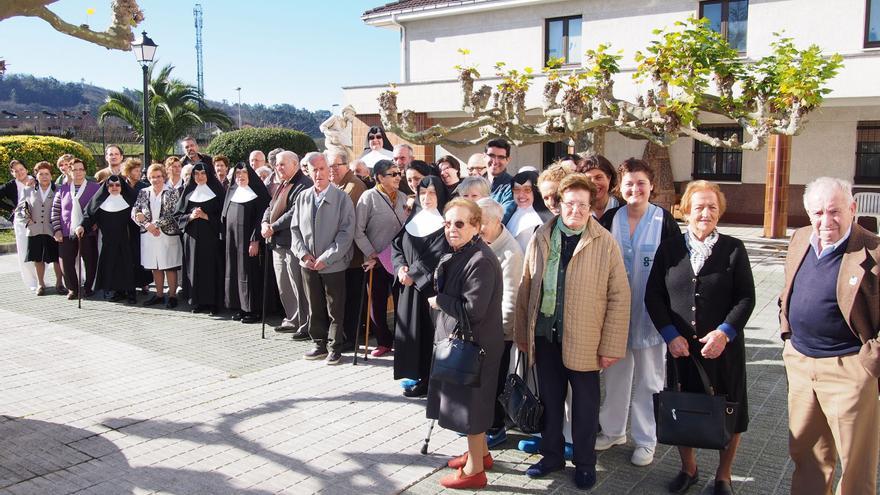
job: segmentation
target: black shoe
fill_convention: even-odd
[[[730,480],[717,480],[716,478],[714,485],[713,495],[732,495],[733,493]]]
[[[564,461],[561,465],[552,466],[543,459],[528,468],[526,471],[526,475],[531,478],[541,478],[553,472],[564,469],[565,466]]]
[[[245,313],[241,311],[238,311],[234,313],[233,314],[231,317],[232,320],[239,321],[245,316]]]
[[[261,315],[254,313],[247,313],[241,318],[241,323],[246,324],[261,323],[262,319]]]
[[[404,396],[410,398],[419,398],[427,396],[428,386],[428,380],[422,380],[418,381],[415,386],[405,389],[403,393]]]
[[[160,304],[164,301],[164,298],[153,294],[146,300],[143,303],[144,306],[151,306],[155,305]]]
[[[296,333],[297,329],[295,327],[280,325],[282,326],[278,326],[274,327],[274,331],[278,333]]]
[[[200,304],[195,306],[191,309],[191,313],[195,314],[202,313],[206,311],[206,306]]]
[[[595,467],[584,469],[576,467],[573,479],[577,488],[583,490],[590,490],[596,483],[597,479]]]
[[[121,291],[115,291],[111,297],[109,299],[110,302],[119,302],[126,298],[125,294]]]
[[[178,301],[176,297],[169,297],[166,302],[165,304],[165,308],[169,309],[173,309],[177,307],[178,303]]]
[[[682,494],[688,491],[689,488],[696,484],[699,480],[699,472],[696,470],[693,476],[689,475],[684,471],[680,471],[678,474],[667,486],[669,493]]]
[[[317,346],[311,350],[306,352],[303,356],[303,359],[308,360],[314,360],[323,359],[328,356],[328,352],[326,347],[321,346]]]
[[[308,332],[302,331],[298,331],[292,334],[292,340],[297,341],[303,341],[310,340],[311,338]]]
[[[325,364],[330,365],[336,365],[340,364],[342,356],[339,351],[334,350],[330,351],[325,360]]]
[[[216,316],[222,311],[216,306],[210,305],[212,306],[208,306],[208,315],[212,317]]]

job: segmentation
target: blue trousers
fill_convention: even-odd
[[[545,407],[543,420],[544,420],[540,450],[546,462],[552,466],[565,464],[563,434],[564,406],[567,394],[568,384],[572,389],[572,425],[573,461],[575,466],[584,469],[594,468],[596,463],[595,445],[598,428],[598,417],[600,402],[599,371],[581,372],[568,369],[563,365],[561,343],[552,343],[539,335],[536,339],[536,364],[540,397]]]

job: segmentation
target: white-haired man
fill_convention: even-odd
[[[308,340],[308,307],[298,259],[291,250],[291,219],[294,213],[294,206],[297,198],[301,192],[313,186],[313,181],[303,174],[299,166],[299,158],[293,151],[281,151],[276,158],[275,173],[280,182],[274,190],[270,203],[264,214],[261,227],[261,234],[272,246],[273,254],[272,259],[278,290],[285,316],[275,331],[281,333],[293,333],[293,340]]]
[[[408,144],[404,143],[393,146],[393,156],[392,161],[399,167],[401,174],[405,174],[406,170],[410,165],[414,159],[414,149]],[[413,192],[405,180],[401,180],[398,189],[407,195],[411,195],[415,193]]]
[[[842,468],[837,493],[875,494],[880,437],[880,404],[878,400],[878,377],[880,373],[880,343],[877,339],[880,326],[880,282],[877,271],[880,260],[880,239],[854,222],[856,208],[849,182],[822,176],[806,186],[804,205],[812,225],[797,230],[791,238],[785,266],[785,283],[780,302],[781,335],[784,341],[783,358],[788,379],[789,451],[795,466],[790,492],[800,494],[832,494],[838,457]]]

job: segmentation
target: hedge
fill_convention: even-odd
[[[53,177],[57,177],[59,173],[54,167],[58,158],[65,153],[71,154],[83,160],[86,166],[88,176],[94,175],[96,168],[96,162],[92,153],[84,146],[76,141],[50,136],[15,135],[17,136],[0,136],[0,183],[4,183],[12,179],[8,167],[9,162],[14,159],[22,162],[30,171],[37,162],[45,160],[53,165]]]
[[[247,161],[250,153],[255,150],[260,150],[267,154],[276,147],[296,152],[301,158],[306,152],[317,151],[317,147],[313,139],[305,133],[295,130],[276,128],[247,128],[224,133],[214,138],[204,151],[211,155],[223,154],[227,156],[233,165],[238,162]]]

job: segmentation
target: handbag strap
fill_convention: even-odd
[[[714,388],[711,385],[707,374],[699,359],[692,354],[689,355],[696,368],[699,375],[704,390],[706,394],[714,396],[715,394]],[[674,382],[676,386],[676,390],[681,390],[681,383],[679,377],[678,362],[678,358],[673,358],[673,366],[672,368],[674,376]]]
[[[529,366],[528,361],[528,356],[524,353],[517,348],[517,353],[514,370],[515,374],[519,368],[520,358],[523,357],[525,361],[524,366],[524,381],[527,387],[530,374],[532,376],[535,389],[535,396],[540,397],[538,380],[537,379],[537,373],[533,371],[532,367]]]

